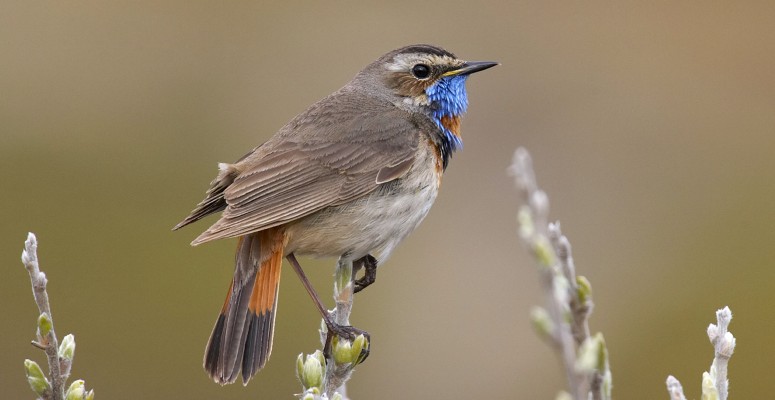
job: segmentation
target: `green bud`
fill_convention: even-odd
[[[46,337],[52,329],[52,322],[50,317],[46,312],[41,313],[38,319],[38,327],[39,333],[41,337]]]
[[[542,267],[550,267],[554,264],[555,260],[554,252],[549,241],[545,236],[541,235],[537,235],[532,247],[535,255]]]
[[[534,328],[538,335],[544,338],[551,338],[554,333],[555,327],[548,313],[544,308],[540,307],[533,307],[530,313],[530,318]]]
[[[598,343],[591,338],[587,338],[581,345],[578,351],[578,357],[576,361],[575,368],[577,372],[588,373],[593,372],[598,362],[597,357],[598,353]]]
[[[72,334],[68,334],[63,338],[58,350],[59,357],[72,361],[74,357],[75,346],[74,335]]]
[[[304,388],[307,389],[319,387],[322,385],[324,372],[323,365],[315,354],[307,356],[302,369],[301,382]]]
[[[26,376],[32,390],[40,397],[46,397],[51,390],[51,386],[37,362],[27,359],[24,362]]]
[[[575,367],[578,372],[590,373],[596,371],[603,373],[607,370],[607,358],[608,356],[603,337],[601,333],[597,333],[595,336],[587,338],[581,345],[578,351],[578,356]]]
[[[297,378],[301,383],[302,381],[303,370],[304,366],[303,353],[300,353],[297,358],[296,363],[296,374]]]
[[[317,358],[321,365],[325,367],[326,363],[326,359],[322,351],[320,350],[316,350],[313,354],[313,356]]]
[[[354,340],[352,344],[351,354],[353,359],[356,364],[362,361],[361,357],[363,356],[364,349],[368,349],[369,343],[364,335],[360,333]]]
[[[84,398],[86,400],[94,400],[94,391],[95,390],[91,389],[86,394]]]
[[[84,382],[83,380],[75,380],[69,387],[66,392],[65,399],[68,400],[84,400],[86,394]]]
[[[598,361],[597,370],[603,373],[610,373],[608,362],[608,353],[606,344],[602,333],[598,332],[594,337],[599,343],[598,352]]]
[[[535,228],[530,207],[523,205],[518,212],[517,217],[518,224],[520,237],[524,240],[530,239],[535,232]]]
[[[341,394],[337,392],[335,392],[331,400],[343,400],[343,398]]]
[[[585,303],[591,298],[592,292],[591,284],[587,278],[583,276],[579,276],[576,278],[576,282],[578,289],[577,293],[579,298],[582,303]]]
[[[339,340],[335,347],[333,351],[334,361],[338,364],[344,364],[351,363],[354,361],[351,356],[352,345],[349,341],[345,340]]]
[[[702,379],[702,393],[701,400],[718,400],[719,396],[714,380],[708,372],[704,372]]]

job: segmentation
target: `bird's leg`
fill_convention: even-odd
[[[357,293],[364,289],[375,282],[378,263],[376,259],[371,255],[369,254],[353,262],[353,276],[355,276],[361,268],[365,268],[363,277],[354,281],[354,293]]]
[[[331,345],[334,334],[348,340],[353,340],[358,335],[364,335],[369,343],[370,337],[369,332],[350,326],[338,324],[332,320],[330,315],[323,304],[319,296],[309,281],[294,254],[292,253],[286,257],[299,277],[308,294],[312,299],[319,311],[327,328],[327,336],[326,343],[324,347],[324,354],[327,356],[331,354]],[[368,356],[368,350],[366,350],[366,356]]]

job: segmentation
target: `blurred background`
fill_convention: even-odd
[[[439,198],[424,224],[381,266],[378,283],[357,297],[352,322],[372,333],[372,354],[350,381],[349,394],[355,399],[433,398],[552,399],[565,383],[557,357],[530,329],[529,308],[542,303],[535,267],[516,237],[517,191],[505,171],[517,146],[531,150],[539,180],[574,247],[578,272],[592,280],[596,305],[590,327],[604,333],[609,347],[616,399],[667,399],[664,382],[669,373],[681,380],[689,398],[698,398],[702,371],[709,369],[713,351],[704,332],[716,309],[728,304],[736,315],[730,328],[739,341],[730,368],[732,398],[762,398],[771,382],[759,377],[773,360],[775,250],[775,2],[725,2],[373,2],[57,2],[13,1],[0,4],[0,165],[3,191],[0,197],[0,381],[4,398],[32,398],[22,370],[25,357],[45,363],[43,353],[29,345],[38,315],[19,256],[28,230],[39,235],[41,268],[47,273],[57,333],[74,333],[78,344],[72,378],[83,378],[100,398],[290,398],[301,389],[294,376],[295,355],[318,348],[319,317],[295,275],[285,266],[272,360],[250,385],[221,387],[208,380],[201,367],[204,346],[232,276],[234,239],[192,248],[188,245],[214,218],[174,233],[169,230],[202,198],[219,162],[233,162],[310,104],[345,84],[359,69],[389,50],[411,43],[436,43],[468,60],[496,60],[503,64],[469,79],[470,108],[462,126],[465,147],[450,163]],[[316,287],[329,299],[335,260],[302,260]]]

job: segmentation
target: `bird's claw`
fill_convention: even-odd
[[[364,268],[364,275],[353,282],[354,288],[354,293],[357,293],[364,289],[376,281],[376,275],[378,262],[372,255],[367,255],[357,260],[354,266],[353,274],[355,274],[362,268]]]

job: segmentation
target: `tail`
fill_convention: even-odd
[[[222,385],[235,382],[241,370],[243,384],[247,385],[249,381],[266,363],[271,353],[275,318],[282,261],[286,240],[283,228],[276,228],[240,237],[237,249],[235,273],[225,301],[207,344],[204,359],[204,369],[213,380]]]

